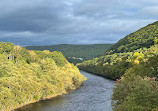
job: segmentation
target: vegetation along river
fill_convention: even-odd
[[[87,77],[88,80],[82,84],[84,85],[80,87],[80,88],[74,91],[69,94],[60,96],[49,100],[45,100],[35,103],[28,105],[16,110],[17,111],[112,111],[111,102],[111,97],[114,84],[114,82],[110,80],[97,76],[91,74],[83,71],[81,71],[82,74]]]

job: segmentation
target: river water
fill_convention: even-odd
[[[111,104],[111,97],[114,84],[114,82],[110,80],[97,76],[91,74],[83,71],[79,71],[82,72],[80,73],[87,77],[87,81],[83,83],[83,86],[82,86],[78,89],[66,95],[64,95],[48,100],[46,100],[35,103],[28,105],[16,110],[17,111],[112,111]]]

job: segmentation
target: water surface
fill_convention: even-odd
[[[80,71],[83,75],[87,77],[88,80],[82,84],[84,85],[80,87],[80,88],[74,91],[69,94],[60,96],[49,100],[46,100],[35,103],[28,105],[16,110],[17,111],[112,111],[111,104],[111,97],[112,91],[114,84],[114,82],[110,80],[97,76],[91,74],[83,71]]]

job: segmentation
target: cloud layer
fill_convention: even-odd
[[[63,0],[16,0],[16,4],[14,0],[3,0],[0,4],[0,41],[9,41],[21,45],[41,45],[64,44],[87,44],[110,43],[114,43],[126,35],[144,26],[157,20],[158,18],[158,1],[156,0],[109,0]]]

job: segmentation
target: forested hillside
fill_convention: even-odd
[[[140,54],[146,53],[146,51],[150,50],[150,47],[154,45],[157,41],[156,42],[158,35],[158,22],[155,22],[155,23],[147,25],[147,26],[131,34],[122,39],[115,44],[108,50],[106,52],[104,56],[100,56],[91,60],[86,61],[80,64],[77,64],[79,68],[87,71],[90,72],[115,80],[120,78],[131,65],[130,63],[130,59],[133,57],[135,52],[140,52]],[[137,48],[132,47],[134,46],[137,46]],[[120,48],[121,47],[123,48]]]
[[[156,36],[157,38],[158,34],[158,21],[155,22],[144,27],[135,32],[128,35],[119,41],[110,48],[106,53],[107,54],[119,53],[126,52],[131,52],[138,49],[143,48],[148,48],[152,45],[154,45],[154,40]]]
[[[104,56],[97,57],[92,60],[86,61],[82,63],[77,64],[78,67],[83,70],[94,73],[101,76],[115,80],[116,80],[116,82],[113,95],[112,97],[113,101],[113,110],[116,111],[158,111],[158,95],[157,97],[158,89],[158,22],[149,25],[129,35],[122,39],[108,50],[105,54]]]
[[[60,45],[44,46],[31,46],[25,47],[29,50],[42,50],[40,51],[44,50],[55,51],[59,51],[63,53],[63,54],[69,62],[76,64],[76,63],[83,62],[83,61],[91,59],[98,56],[99,55],[104,54],[106,50],[110,48],[113,45],[111,44],[102,44],[86,45],[76,45],[62,44],[64,45]]]
[[[62,54],[61,52],[51,52],[47,50],[43,51],[31,51],[19,46],[15,46],[14,44],[10,43],[8,43],[0,42],[0,96],[0,111],[9,111],[11,110],[27,104],[31,103],[44,99],[50,98],[59,95],[63,94],[72,90],[79,87],[86,78],[80,74],[78,68],[68,62]]]

